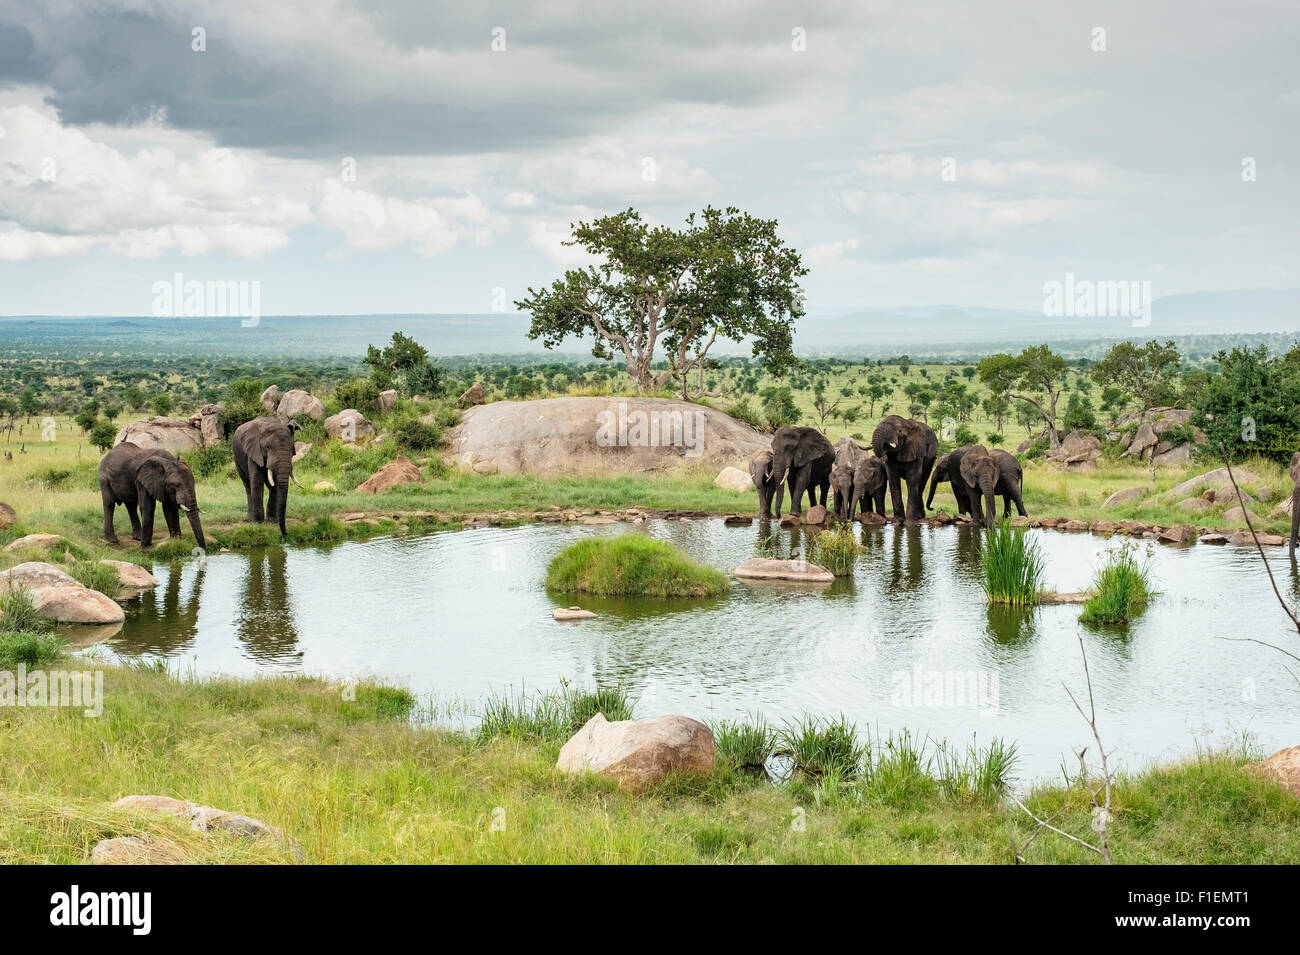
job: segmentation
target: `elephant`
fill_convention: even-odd
[[[750,462],[749,468],[750,474],[759,495],[760,519],[767,520],[773,516],[772,505],[775,500],[775,516],[779,518],[784,497],[784,485],[778,476],[774,475],[772,465],[773,453],[770,448],[759,451],[754,455]]]
[[[855,471],[850,500],[846,519],[851,521],[860,502],[864,514],[872,510],[883,518],[885,515],[885,496],[888,483],[887,469],[882,459],[863,453],[860,457]]]
[[[1004,502],[1004,517],[1009,516],[1013,500],[1021,517],[1027,515],[1021,496],[1023,473],[1021,466],[1015,457],[1005,451],[997,450],[990,453],[984,446],[975,446],[962,457],[959,468],[962,480],[970,489],[969,499],[973,516],[990,528],[996,520],[996,506],[995,495],[1002,494]]]
[[[853,438],[845,437],[834,444],[835,457],[830,476],[830,484],[833,494],[833,509],[837,517],[843,520],[852,520],[852,505],[854,478],[858,463],[866,455],[864,450]]]
[[[959,470],[962,457],[976,446],[970,444],[961,446],[939,458],[935,463],[929,484],[928,496],[925,503],[926,509],[933,509],[933,500],[938,486],[945,481],[949,481],[960,514],[970,513],[969,490],[962,479]]]
[[[156,503],[161,503],[170,538],[180,538],[179,511],[185,511],[199,548],[206,549],[206,542],[200,521],[193,473],[186,463],[164,450],[147,450],[124,440],[105,454],[97,468],[104,514],[104,539],[110,543],[119,543],[113,524],[114,509],[118,504],[125,505],[132,527],[132,538],[140,541],[142,551],[151,546]]]
[[[914,419],[905,419],[897,415],[890,415],[881,421],[873,433],[872,446],[875,455],[886,463],[894,520],[898,522],[915,522],[924,517],[923,495],[938,453],[938,441],[934,432],[928,425]],[[906,481],[908,488],[907,504],[905,513],[901,489],[901,481]]]
[[[1292,518],[1289,542],[1289,556],[1294,557],[1297,544],[1297,537],[1300,532],[1300,451],[1293,455],[1289,467],[1289,472],[1294,485],[1291,502],[1291,512]]]
[[[830,472],[835,459],[835,452],[828,439],[817,428],[792,426],[778,429],[772,439],[773,462],[772,469],[774,475],[779,474],[788,482],[791,495],[791,514],[801,514],[802,495],[808,491],[810,507],[814,501],[814,488],[820,488],[820,505],[825,506],[830,483]]]
[[[247,500],[246,521],[256,523],[269,522],[278,524],[282,536],[287,536],[285,521],[288,486],[290,481],[302,487],[293,476],[292,461],[295,450],[294,434],[300,426],[291,419],[264,416],[250,420],[237,428],[232,438],[232,449],[236,469],[245,487]],[[268,488],[265,517],[263,513],[263,487]]]

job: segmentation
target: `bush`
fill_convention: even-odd
[[[778,734],[779,744],[778,754],[789,757],[797,770],[809,776],[833,775],[846,780],[855,778],[861,773],[864,762],[869,755],[869,748],[859,742],[856,727],[841,716],[838,720],[822,722],[812,717],[806,717],[796,723],[787,723]]]
[[[48,629],[51,624],[36,611],[29,592],[23,588],[13,588],[0,594],[0,630],[15,632],[36,632]]]
[[[1041,547],[1038,542],[1027,537],[1023,531],[1013,529],[1004,521],[987,531],[982,552],[983,585],[990,603],[1017,605],[1035,605],[1039,599],[1045,565]]]
[[[634,533],[612,538],[592,538],[570,545],[554,558],[548,566],[546,586],[553,591],[590,593],[602,596],[641,597],[704,597],[721,595],[729,590],[728,578],[715,568],[698,565],[667,543]]]
[[[824,531],[813,538],[808,547],[809,559],[814,563],[824,567],[837,577],[852,576],[857,557],[863,550],[854,534],[854,530],[852,524],[843,524],[832,531]]]
[[[393,429],[395,439],[399,445],[412,451],[421,451],[428,450],[438,447],[442,439],[441,429],[434,425],[413,417],[404,419],[398,422]]]
[[[373,409],[377,406],[380,389],[371,378],[356,377],[340,385],[335,389],[334,400],[340,410],[349,408],[365,412]]]
[[[233,456],[231,446],[227,443],[223,442],[214,445],[210,445],[185,454],[185,460],[197,478],[208,477],[223,473],[233,464]]]
[[[0,631],[0,669],[13,669],[20,665],[30,668],[45,665],[58,659],[64,654],[66,646],[61,637],[51,633],[26,631],[22,632]]]
[[[722,721],[712,727],[718,754],[737,768],[756,768],[764,766],[776,746],[776,733],[761,716],[752,721]]]
[[[726,413],[733,418],[743,422],[758,431],[765,431],[768,427],[767,422],[763,414],[752,406],[748,398],[743,398],[726,409]]]
[[[1084,623],[1109,624],[1123,623],[1139,614],[1154,595],[1151,585],[1150,566],[1150,554],[1144,559],[1139,559],[1137,552],[1138,546],[1135,541],[1124,541],[1106,552],[1105,558],[1094,575],[1093,588],[1097,594],[1084,604],[1080,619]]]

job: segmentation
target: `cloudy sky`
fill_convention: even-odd
[[[779,222],[812,271],[805,284],[811,309],[944,303],[1039,308],[1045,282],[1065,276],[1152,281],[1154,294],[1300,285],[1300,9],[1293,0],[1154,0],[1114,2],[702,2],[698,0],[434,3],[417,0],[97,0],[0,0],[0,314],[149,314],[153,283],[181,271],[187,279],[260,281],[263,313],[483,312],[557,276],[574,258],[562,242],[570,222],[634,205],[655,220],[674,224],[693,208],[731,204]]]

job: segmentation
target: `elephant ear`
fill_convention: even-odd
[[[165,498],[165,471],[162,462],[156,459],[145,460],[136,473],[137,486],[157,501]]]
[[[251,463],[259,467],[265,467],[267,459],[265,444],[260,434],[252,434],[248,443],[248,458]]]
[[[291,435],[294,435],[302,426],[296,419],[288,419],[287,425]]]
[[[962,479],[968,485],[973,486],[977,484],[977,478],[975,466],[978,457],[977,455],[967,454],[962,459],[959,469]]]
[[[895,454],[895,460],[901,463],[908,463],[918,460],[921,450],[922,436],[909,426],[900,432],[897,450]]]
[[[796,446],[793,461],[794,465],[798,467],[804,467],[821,458],[829,451],[834,451],[825,440],[817,441],[818,435],[799,441]]]

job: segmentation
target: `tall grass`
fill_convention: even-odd
[[[500,737],[539,741],[566,741],[598,712],[611,722],[632,719],[634,706],[627,691],[622,687],[571,688],[567,683],[558,689],[530,696],[522,690],[488,698],[484,705],[476,735],[481,742]]]
[[[1155,595],[1151,582],[1150,553],[1144,558],[1138,556],[1138,546],[1135,541],[1122,541],[1109,549],[1094,575],[1093,588],[1097,594],[1085,603],[1079,619],[1086,623],[1109,624],[1122,623],[1141,613],[1150,599]]]
[[[42,617],[35,608],[29,591],[22,587],[9,587],[0,591],[0,630],[15,632],[32,632],[43,631],[49,628],[49,621]]]
[[[721,721],[712,727],[717,753],[737,768],[748,769],[763,767],[776,746],[776,733],[762,716],[743,721]]]
[[[857,557],[863,550],[854,533],[853,526],[849,524],[842,524],[833,530],[823,531],[810,541],[808,547],[808,556],[810,561],[825,568],[838,578],[852,575]]]
[[[1017,605],[1032,605],[1038,602],[1045,569],[1045,560],[1039,542],[1027,536],[1023,530],[1013,529],[1004,521],[986,531],[982,552],[983,586],[990,603]]]
[[[548,565],[546,587],[555,591],[592,593],[600,596],[693,597],[715,596],[726,592],[730,586],[727,577],[715,568],[697,564],[669,544],[637,533],[629,533],[615,538],[592,538],[578,542],[564,549]]]
[[[117,570],[110,565],[96,561],[77,561],[70,570],[70,575],[85,587],[100,592],[115,600],[121,595],[123,589]]]
[[[778,753],[790,758],[796,770],[812,777],[833,776],[843,780],[852,780],[860,775],[869,756],[869,747],[859,740],[857,728],[842,715],[836,719],[821,720],[808,715],[799,720],[786,723],[778,733]]]

